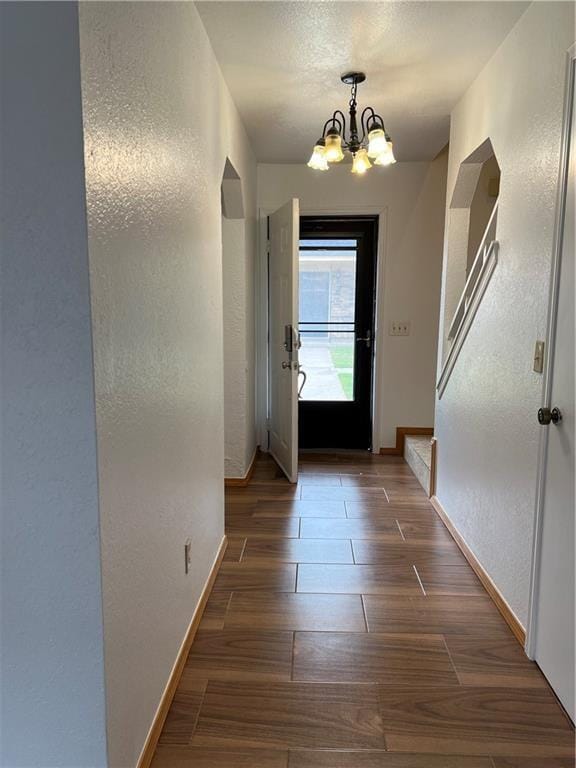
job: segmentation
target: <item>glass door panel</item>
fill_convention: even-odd
[[[357,241],[353,239],[301,239],[299,255],[299,329],[302,346],[298,354],[302,373],[300,400],[333,402],[354,400],[355,322],[356,269],[357,265]]]

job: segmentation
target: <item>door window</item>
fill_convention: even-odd
[[[357,263],[357,239],[314,238],[300,240],[299,259],[300,303],[299,327],[302,344],[299,356],[300,365],[306,374],[306,379],[301,391],[301,399],[305,401],[354,401],[356,267]]]

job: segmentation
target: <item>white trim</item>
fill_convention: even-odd
[[[267,264],[268,254],[267,217],[274,211],[270,209],[260,209],[258,213],[257,234],[256,280],[255,299],[256,303],[255,312],[256,374],[255,378],[256,394],[256,407],[255,411],[257,442],[262,451],[268,452],[268,434],[269,420],[268,405],[269,401],[268,384],[268,271]]]
[[[567,52],[565,96],[557,197],[549,295],[549,300],[542,396],[542,407],[550,406],[550,402],[559,290],[559,283],[568,178],[569,150],[574,92],[576,85],[576,43]],[[542,429],[540,433],[538,457],[536,498],[534,522],[531,573],[525,651],[529,658],[533,659],[536,648],[537,620],[537,609],[540,575],[544,497],[549,429]],[[576,136],[572,136],[572,141],[576,143]]]
[[[385,327],[384,318],[385,274],[388,238],[388,208],[379,206],[364,206],[328,207],[301,207],[299,216],[320,216],[331,215],[338,216],[355,215],[378,216],[378,244],[376,258],[376,305],[374,335],[375,343],[373,367],[372,414],[372,451],[377,453],[380,447],[382,398],[378,396],[383,387],[382,367],[383,343],[379,329]],[[257,364],[256,377],[256,403],[257,441],[263,451],[267,450],[268,431],[267,426],[269,397],[268,392],[268,364],[267,357],[268,335],[268,281],[267,258],[267,217],[273,213],[278,206],[266,206],[258,210],[258,247],[256,271],[256,360]]]

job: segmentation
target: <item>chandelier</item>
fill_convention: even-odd
[[[372,166],[371,159],[377,166],[387,166],[396,162],[390,137],[386,132],[383,120],[371,107],[367,107],[361,112],[360,123],[361,134],[360,136],[357,120],[357,89],[359,84],[365,81],[366,77],[363,72],[349,72],[341,76],[342,82],[351,86],[351,96],[349,104],[349,124],[347,133],[346,118],[342,110],[336,110],[324,126],[321,138],[317,140],[311,157],[307,165],[314,170],[325,171],[329,169],[329,163],[338,163],[345,157],[343,149],[349,151],[353,158],[352,173],[363,174]]]

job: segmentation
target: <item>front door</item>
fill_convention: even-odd
[[[559,272],[554,294],[552,316],[551,362],[549,394],[546,411],[539,413],[539,419],[546,431],[546,456],[543,483],[543,498],[538,587],[535,598],[535,619],[532,623],[535,633],[534,657],[573,721],[575,714],[575,662],[574,653],[575,597],[574,572],[575,560],[575,491],[575,391],[575,226],[574,222],[576,175],[576,106],[574,102],[574,58],[572,62],[570,104],[572,111],[567,141],[567,159],[563,208],[564,216],[561,232]]]
[[[371,448],[372,418],[372,370],[374,342],[375,283],[377,236],[377,219],[373,217],[301,217],[300,224],[299,264],[299,330],[301,345],[299,356],[300,372],[299,395],[299,444],[301,448]]]
[[[298,396],[297,392],[298,372],[298,247],[299,205],[297,199],[293,199],[269,217],[269,377],[270,386],[269,425],[269,440],[270,452],[291,482],[297,482],[298,464]]]

